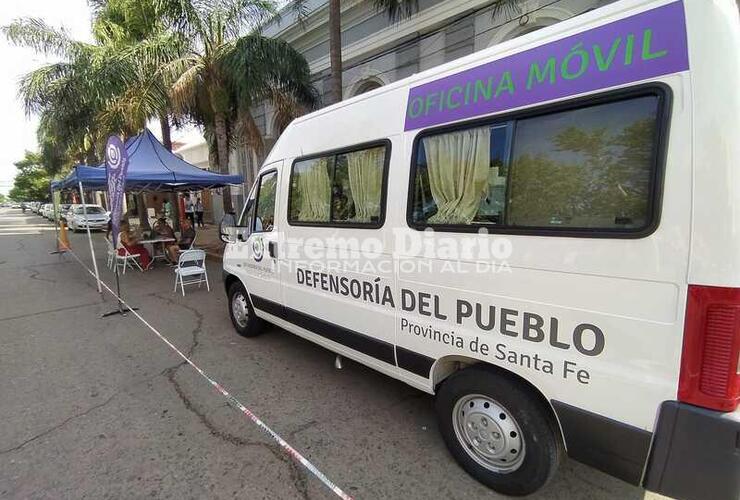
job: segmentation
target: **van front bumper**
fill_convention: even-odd
[[[740,410],[730,413],[723,413],[673,401],[666,401],[661,406],[647,469],[643,483],[646,489],[681,500],[728,499],[737,500],[740,496]]]

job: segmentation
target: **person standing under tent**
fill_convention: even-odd
[[[203,228],[204,226],[203,220],[204,208],[201,198],[197,197],[195,205],[195,211],[197,223],[197,228]]]
[[[189,193],[185,195],[184,203],[185,205],[185,212],[186,216],[190,221],[192,227],[195,223],[195,219],[194,215],[195,209],[194,204],[191,197]]]
[[[164,215],[166,219],[170,220],[172,216],[172,205],[169,199],[167,198],[166,197],[163,203],[163,209]]]

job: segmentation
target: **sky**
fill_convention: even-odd
[[[16,169],[13,163],[23,158],[25,150],[37,150],[36,131],[38,122],[36,116],[27,117],[23,108],[22,102],[18,99],[17,85],[20,77],[42,65],[52,61],[37,54],[32,50],[11,45],[4,36],[0,35],[0,59],[3,63],[3,69],[0,73],[0,108],[2,115],[0,122],[0,193],[7,194],[12,187]],[[4,26],[20,17],[40,17],[50,25],[58,27],[63,26],[75,39],[90,41],[90,10],[86,0],[26,0],[20,1],[0,0],[0,25]],[[196,140],[199,135],[197,130],[189,129],[182,131],[173,131],[173,139],[185,142]],[[158,138],[160,134],[158,126],[149,126]]]
[[[18,98],[17,86],[19,77],[49,61],[32,50],[13,46],[3,36],[0,40],[0,61],[3,61],[3,70],[0,74],[0,109],[4,111],[0,124],[0,192],[7,194],[11,187],[16,170],[14,163],[22,158],[25,150],[35,150],[37,145],[36,139],[37,117],[27,117],[21,102]],[[20,17],[40,17],[55,26],[63,26],[77,39],[90,40],[90,12],[85,0],[25,0],[21,2],[9,1],[0,3],[0,25],[4,26]]]

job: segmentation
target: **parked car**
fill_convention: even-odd
[[[66,216],[68,227],[74,232],[90,228],[90,230],[101,230],[106,229],[109,219],[109,215],[102,206],[89,204],[84,205],[76,204],[71,206]],[[85,219],[85,212],[87,216]]]
[[[66,203],[64,204],[60,204],[58,210],[58,214],[59,220],[66,222],[67,222],[67,215],[73,205],[74,204],[70,204]]]
[[[503,495],[528,495],[548,483],[564,454],[651,491],[682,499],[740,499],[740,231],[740,182],[736,181],[740,155],[740,20],[735,0],[623,0],[488,48],[293,120],[270,152],[255,181],[238,223],[224,226],[223,272],[230,316],[237,333],[250,338],[262,332],[266,321],[436,396],[439,429],[452,455],[470,475]]]
[[[42,216],[49,220],[52,220],[53,216],[53,205],[49,203],[42,205],[42,207],[40,213]]]

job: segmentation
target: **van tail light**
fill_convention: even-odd
[[[678,399],[683,402],[711,409],[728,412],[736,409],[740,400],[740,288],[735,288],[689,285],[678,395]]]

